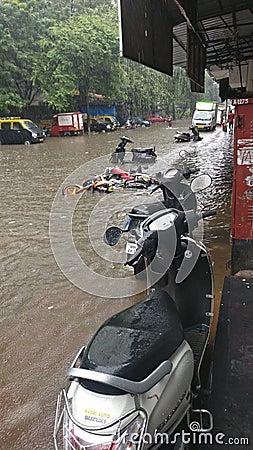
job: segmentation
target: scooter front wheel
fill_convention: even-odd
[[[115,164],[113,163],[117,163],[117,158],[115,153],[113,153],[110,158],[109,161],[109,162]]]

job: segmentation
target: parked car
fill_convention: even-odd
[[[151,123],[148,121],[139,117],[135,116],[130,116],[124,119],[121,119],[120,123],[121,125],[121,127],[128,128],[128,129],[140,127],[150,127]]]
[[[110,125],[115,129],[120,127],[120,124],[116,118],[117,117],[105,115],[104,116],[100,115],[102,116],[94,116],[93,118],[97,120],[103,120],[106,124]]]
[[[45,141],[46,134],[33,122],[29,119],[26,119],[18,117],[13,117],[9,118],[0,118],[0,144],[26,144],[39,143]]]
[[[107,132],[114,131],[115,129],[112,124],[107,123],[101,119],[96,119],[92,118],[91,120],[90,118],[90,131],[95,132]],[[87,120],[84,120],[83,125],[84,123],[84,131],[86,132],[88,131],[88,127]]]
[[[168,117],[154,116],[149,116],[151,117],[147,117],[146,120],[152,123],[156,123],[167,122],[169,121],[169,118]]]
[[[136,116],[134,116],[129,120],[131,120],[138,126],[142,126],[149,127],[151,124],[152,123],[148,120],[146,120]]]

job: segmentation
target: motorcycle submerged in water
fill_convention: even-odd
[[[98,175],[96,174],[90,175],[84,179],[82,185],[77,184],[73,184],[65,186],[62,191],[63,195],[74,195],[83,193],[88,191],[95,192],[95,191],[109,193],[118,190],[131,189],[147,189],[153,184],[157,184],[157,179],[150,175],[143,173],[140,165],[136,170],[132,170],[128,172],[118,167],[107,167],[103,174]]]
[[[110,180],[114,180],[118,181],[122,180],[124,183],[124,187],[138,187],[147,188],[154,184],[158,184],[157,178],[148,174],[144,174],[140,165],[136,170],[132,170],[128,172],[118,167],[108,168],[106,169],[105,174],[106,178],[110,181]]]
[[[127,143],[133,143],[133,141],[124,135],[122,138],[121,136],[121,141],[118,145],[115,150],[111,155],[110,159],[110,163],[119,164],[133,163],[138,164],[155,164],[157,157],[157,155],[155,151],[155,147],[139,148],[131,148],[132,156],[132,160],[125,160],[125,155],[126,151],[125,148]]]
[[[195,142],[201,141],[203,138],[200,136],[198,128],[196,126],[194,127],[189,127],[189,131],[190,130],[193,132],[191,133],[177,131],[175,136],[174,137],[175,141],[178,142],[190,142],[191,140]]]
[[[202,363],[210,334],[210,326],[213,318],[214,288],[212,266],[209,253],[205,246],[190,236],[202,218],[214,215],[214,211],[201,213],[181,211],[172,208],[155,212],[141,224],[141,235],[137,250],[126,263],[132,267],[140,257],[145,258],[149,290],[148,295],[134,305],[114,315],[102,324],[86,348],[82,347],[78,353],[67,373],[70,386],[61,390],[58,398],[54,431],[55,450],[85,449],[89,447],[93,450],[120,450],[132,448],[138,450],[157,448],[164,443],[170,443],[174,449],[184,449],[183,442],[175,443],[176,430],[186,417],[191,425],[191,413],[197,414],[193,406],[194,399],[201,395],[203,386],[201,376]],[[116,227],[110,227],[105,234],[105,241],[110,245],[116,245],[123,231]],[[208,424],[203,431],[209,431],[212,427],[211,416]],[[207,411],[198,410],[198,414],[207,414]]]

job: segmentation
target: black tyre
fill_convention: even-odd
[[[111,155],[110,160],[109,158],[109,162],[114,164],[118,162],[118,156],[114,151]]]

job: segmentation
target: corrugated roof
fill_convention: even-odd
[[[212,8],[212,3],[217,3],[211,1],[207,2],[203,1],[206,7],[206,14],[199,12],[200,18],[198,17],[195,30],[206,50],[206,68],[211,70],[215,65],[222,68],[242,64],[246,64],[249,59],[253,59],[253,14],[251,10],[247,9],[240,11],[235,11],[225,14],[221,14],[222,8],[219,11],[219,15],[213,17],[209,17],[214,8]],[[186,23],[173,27],[174,42],[173,49],[173,64],[186,67],[187,55],[187,48]],[[184,46],[180,46],[180,41]]]
[[[125,56],[129,57],[166,73],[170,74],[171,66],[161,57],[165,44],[167,48],[167,54],[173,54],[173,64],[186,68],[197,86],[203,76],[194,69],[198,63],[208,69],[217,79],[230,77],[231,71],[238,72],[238,80],[242,85],[244,68],[250,66],[250,60],[253,60],[253,0],[119,0],[123,10],[122,16],[123,28],[123,55],[124,53],[124,38],[126,43],[125,48]],[[126,37],[131,26],[132,20],[135,20],[136,26],[131,31],[131,39],[127,41]],[[148,38],[150,43],[145,47],[149,49],[152,45],[152,52],[146,57],[148,50],[141,52],[148,42]],[[158,39],[157,34],[161,32],[160,27],[163,31],[164,40]],[[172,44],[166,34],[172,32]],[[143,33],[141,33],[138,24],[143,26]],[[160,56],[159,68],[156,62]],[[138,55],[135,50],[138,46]]]

